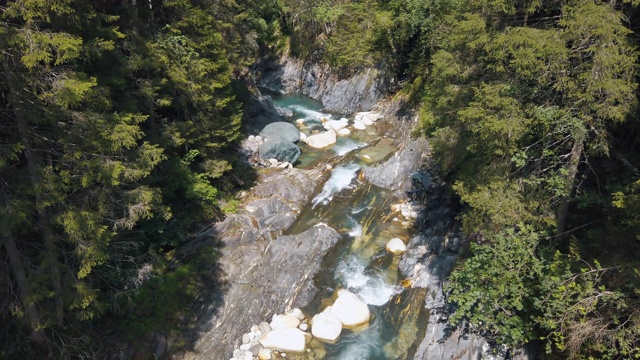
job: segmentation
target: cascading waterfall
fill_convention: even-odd
[[[336,281],[340,283],[346,288],[360,297],[365,302],[370,305],[380,306],[384,305],[395,295],[399,294],[403,289],[399,286],[395,284],[390,284],[386,282],[383,269],[377,268],[373,268],[367,269],[367,260],[354,254],[350,254],[340,261],[335,273]]]
[[[332,150],[339,156],[343,156],[349,153],[354,150],[367,146],[366,142],[359,141],[346,137],[338,138],[337,143],[333,146]]]
[[[332,120],[333,118],[332,114],[325,113],[307,108],[301,105],[286,105],[285,107],[293,110],[295,114],[301,115],[305,122],[309,121],[313,121],[320,122],[323,118],[328,120]]]
[[[361,166],[357,164],[351,164],[338,166],[333,170],[329,179],[325,184],[320,194],[317,195],[312,201],[312,206],[315,207],[319,204],[326,204],[332,200],[335,194],[343,190],[351,187],[351,184]]]

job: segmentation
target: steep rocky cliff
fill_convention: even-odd
[[[381,70],[376,68],[369,68],[346,78],[341,78],[328,65],[308,62],[283,56],[279,61],[265,61],[258,66],[263,75],[256,85],[281,94],[298,93],[306,95],[322,102],[326,110],[333,112],[348,114],[358,111],[365,111],[369,110],[388,93],[390,87],[393,83],[393,79],[385,76]]]

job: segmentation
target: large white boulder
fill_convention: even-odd
[[[300,319],[293,315],[289,314],[282,314],[278,315],[274,315],[270,325],[271,329],[293,328],[297,328],[300,323]]]
[[[339,336],[342,330],[342,323],[336,316],[331,313],[331,307],[329,307],[324,311],[314,316],[312,320],[312,327],[311,332],[314,337],[324,341],[334,342]]]
[[[356,113],[355,118],[357,120],[361,120],[361,121],[366,118],[372,122],[375,122],[383,118],[381,114],[373,112],[358,112],[360,113]]]
[[[369,119],[374,122],[375,122],[383,118],[383,115],[376,113],[371,113],[366,116],[365,117]]]
[[[305,316],[303,312],[298,308],[295,308],[285,311],[285,314],[294,316],[295,317],[301,321],[305,319]]]
[[[354,294],[344,289],[340,289],[338,292],[338,297],[331,308],[330,312],[337,318],[340,320],[344,328],[352,328],[368,322],[371,316],[368,306]]]
[[[258,355],[258,359],[261,360],[271,360],[272,358],[272,353],[270,349],[263,348],[259,350]]]
[[[402,240],[398,238],[392,238],[386,245],[386,250],[393,254],[398,255],[406,251],[406,246]]]
[[[330,120],[325,123],[323,125],[326,130],[328,130],[332,129],[337,132],[347,127],[348,125],[348,120],[345,118],[343,118],[339,120]]]
[[[355,120],[353,125],[354,129],[359,130],[364,130],[366,128],[364,124],[360,121],[359,120]]]
[[[359,120],[361,123],[367,126],[369,126],[373,125],[373,121],[372,121],[367,117],[361,117]]]
[[[325,132],[313,135],[308,137],[303,141],[310,146],[316,148],[323,148],[329,146],[337,142],[336,132],[332,129]]]
[[[305,333],[296,328],[284,328],[273,330],[265,335],[259,340],[260,344],[266,348],[274,350],[297,352],[300,353],[306,351],[306,342]]]

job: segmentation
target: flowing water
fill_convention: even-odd
[[[426,294],[425,289],[406,289],[402,287],[398,264],[400,257],[388,253],[385,249],[386,242],[395,236],[407,242],[412,234],[412,229],[403,227],[391,210],[391,205],[400,202],[391,192],[367,183],[358,173],[364,165],[381,163],[392,154],[394,147],[391,139],[380,139],[375,132],[375,127],[368,127],[366,131],[352,132],[348,137],[340,137],[335,145],[322,150],[312,149],[300,144],[303,152],[296,166],[305,168],[316,166],[325,162],[334,164],[330,177],[308,207],[289,230],[287,234],[297,234],[320,222],[324,222],[338,231],[342,235],[342,239],[331,253],[325,258],[322,269],[315,278],[315,284],[321,290],[313,301],[304,311],[311,315],[319,313],[335,299],[335,290],[345,288],[357,295],[368,304],[373,316],[368,326],[353,330],[344,329],[336,344],[320,344],[326,359],[358,360],[363,359],[402,359],[410,357],[424,333],[428,319],[423,305]],[[304,119],[295,123],[307,136],[322,129],[322,119],[340,119],[342,115],[323,112],[321,103],[299,95],[274,96],[274,105],[294,110],[293,120]]]
[[[322,103],[301,95],[293,94],[291,95],[282,95],[274,96],[274,105],[292,110],[294,114],[292,119],[301,132],[308,136],[318,132],[325,131],[322,124],[323,119],[330,120],[338,120],[344,116],[340,114],[332,114],[322,110]],[[325,149],[314,149],[302,143],[297,144],[301,147],[303,153],[295,167],[304,168],[311,168],[322,162],[326,162],[331,158],[344,156],[353,151],[364,147],[376,139],[377,135],[374,128],[370,127],[363,131],[353,132],[348,136],[338,136],[336,144]]]

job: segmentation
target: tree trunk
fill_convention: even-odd
[[[571,151],[569,164],[568,165],[568,172],[565,184],[565,195],[561,200],[557,215],[557,224],[558,234],[562,235],[564,231],[569,208],[569,204],[574,190],[575,180],[577,173],[581,155],[584,147],[584,142],[580,140],[575,140]]]
[[[24,266],[20,258],[20,255],[13,237],[9,235],[4,235],[4,246],[7,252],[13,274],[19,290],[20,298],[26,313],[27,318],[30,324],[31,330],[31,336],[35,343],[41,346],[46,345],[46,338],[44,333],[41,328],[41,318],[34,304],[30,299],[30,289],[28,283]]]
[[[18,130],[24,149],[24,153],[26,160],[31,184],[34,190],[36,201],[37,214],[42,232],[43,240],[47,253],[52,286],[54,291],[56,320],[58,325],[62,325],[64,313],[63,300],[60,271],[58,265],[59,258],[57,246],[54,241],[48,210],[45,208],[43,198],[41,193],[38,189],[38,184],[40,179],[37,155],[34,151],[29,140],[28,126],[23,107],[24,102],[20,97],[22,86],[17,82],[9,70],[7,75],[11,93],[11,101]]]

